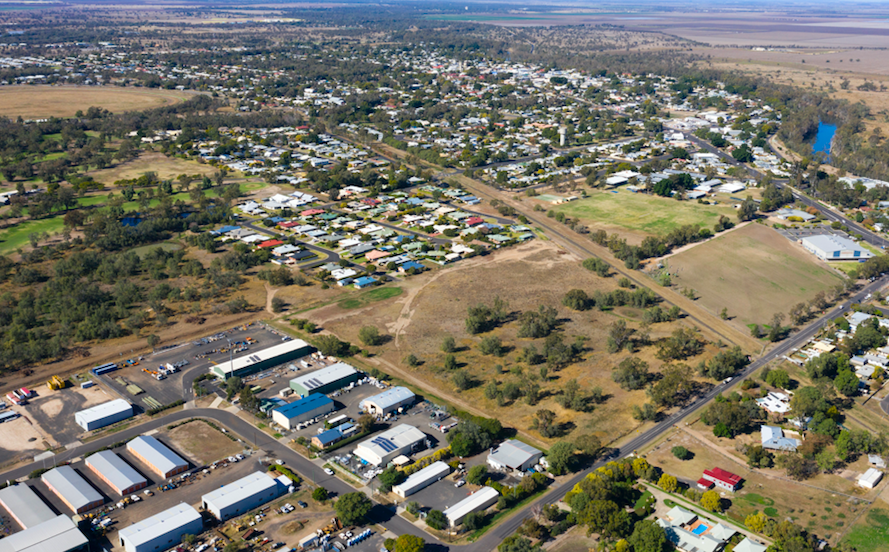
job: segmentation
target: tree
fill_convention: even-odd
[[[342,495],[338,498],[335,505],[335,510],[341,522],[345,525],[357,525],[361,524],[372,509],[372,503],[364,493],[360,492],[353,492]]]
[[[393,467],[389,467],[377,476],[380,484],[379,491],[384,494],[389,492],[392,487],[402,482],[406,478],[403,472]]]
[[[367,326],[363,326],[359,331],[359,338],[362,343],[368,346],[374,346],[382,344],[382,338],[377,327],[369,325]]]
[[[713,512],[720,513],[722,512],[722,502],[718,492],[712,490],[704,492],[701,498],[701,506],[706,509]]]
[[[834,382],[837,391],[848,397],[856,395],[859,388],[859,378],[850,370],[844,370],[839,372]]]
[[[533,420],[532,424],[532,428],[538,430],[543,437],[553,437],[558,429],[555,423],[556,415],[554,412],[546,409],[541,409],[536,412],[536,416]]]
[[[547,457],[547,463],[549,464],[550,470],[554,475],[559,475],[571,472],[574,470],[576,459],[574,454],[575,450],[575,446],[569,442],[563,441],[559,441],[550,448]]]
[[[495,336],[486,336],[481,341],[478,346],[480,352],[484,355],[503,356],[504,348],[499,337]]]
[[[466,372],[462,371],[458,371],[452,375],[452,380],[457,389],[462,390],[466,390],[473,386],[474,380]]]
[[[756,217],[757,205],[750,195],[741,203],[737,215],[740,222],[752,220]]]
[[[732,432],[725,423],[721,422],[714,425],[713,434],[718,437],[731,438],[732,436]]]
[[[323,502],[323,501],[327,500],[329,494],[327,490],[323,487],[318,487],[313,490],[311,497],[315,500],[319,502]]]
[[[438,510],[433,509],[428,512],[426,519],[426,524],[431,528],[437,530],[441,530],[445,529],[448,525],[448,521],[442,512]]]
[[[759,533],[763,533],[765,529],[768,518],[766,515],[761,512],[757,512],[747,516],[744,523],[750,530]]]
[[[612,378],[623,390],[637,390],[643,388],[649,380],[648,365],[645,361],[635,357],[628,357],[620,362],[620,364],[612,371]]]
[[[425,548],[425,539],[409,534],[402,534],[396,538],[393,552],[422,552]]]
[[[771,386],[782,389],[787,389],[790,385],[790,378],[788,372],[782,369],[772,369],[766,377],[766,382]]]
[[[185,534],[181,536],[181,543],[187,546],[191,546],[195,541],[195,535],[188,533]]]
[[[666,552],[668,540],[664,531],[655,521],[649,520],[643,520],[635,524],[634,529],[632,533],[627,540],[632,546],[634,552]]]
[[[456,343],[454,337],[448,336],[443,339],[441,350],[445,353],[451,353],[455,352],[456,348]]]
[[[629,328],[624,320],[620,319],[612,323],[609,329],[609,334],[607,344],[608,351],[611,353],[617,353],[629,344],[629,340],[635,330]]]
[[[583,311],[588,309],[590,300],[587,294],[583,290],[577,289],[572,289],[563,297],[562,302],[563,306],[578,311]]]
[[[785,317],[783,313],[775,313],[772,320],[770,329],[768,337],[771,342],[776,342],[780,340],[784,334],[784,329],[782,325]]]
[[[747,144],[745,143],[733,150],[732,155],[737,162],[742,163],[747,163],[752,162],[754,158],[752,152],[748,148]]]
[[[574,444],[575,448],[579,450],[591,459],[596,457],[602,449],[602,444],[601,440],[598,436],[591,434],[584,434],[576,437]]]
[[[468,531],[475,531],[483,527],[485,523],[485,515],[481,512],[472,512],[463,519],[463,524],[464,528]]]
[[[671,452],[677,459],[682,460],[686,460],[689,456],[689,451],[685,447],[681,446],[675,446],[671,448]]]
[[[286,302],[280,298],[276,297],[272,299],[271,306],[273,312],[278,313],[282,312],[286,306]]]
[[[227,393],[227,398],[230,399],[236,394],[240,391],[243,386],[241,378],[236,376],[234,376],[225,381],[225,385]]]
[[[148,346],[152,348],[153,349],[159,344],[161,340],[160,337],[155,334],[151,334],[146,338]]]
[[[666,491],[671,493],[675,492],[678,488],[678,481],[676,477],[668,474],[664,473],[660,478],[657,485]]]
[[[453,354],[447,354],[444,358],[444,369],[448,371],[457,370],[458,366],[456,358]]]
[[[597,533],[606,538],[614,538],[623,537],[629,534],[632,522],[628,513],[615,502],[608,500],[591,500],[580,514],[578,521],[588,526],[591,532]]]
[[[483,484],[486,480],[488,475],[486,467],[483,463],[470,468],[467,473],[466,477],[466,481],[471,484],[479,485]]]

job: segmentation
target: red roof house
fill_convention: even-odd
[[[276,239],[272,239],[259,243],[256,247],[263,249],[272,247],[276,247],[284,244],[284,242]]]
[[[325,211],[322,209],[312,208],[314,209],[309,209],[301,212],[299,216],[305,217],[312,216],[320,214],[323,214]]]
[[[709,481],[716,485],[717,487],[734,492],[739,486],[742,480],[740,476],[717,467],[716,467],[711,470],[704,470],[702,479]]]
[[[303,223],[299,221],[289,221],[287,222],[281,223],[279,226],[283,228],[287,228],[287,229],[302,225]]]
[[[470,217],[464,220],[464,223],[468,226],[474,226],[483,223],[484,221],[482,218],[475,216],[474,217]]]

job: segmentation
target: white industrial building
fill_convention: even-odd
[[[140,436],[127,443],[127,450],[145,464],[163,480],[188,470],[188,463],[165,445],[152,436]]]
[[[134,415],[132,404],[122,399],[116,399],[75,413],[75,422],[87,431],[98,429],[129,418]]]
[[[392,489],[394,493],[402,498],[405,498],[442,479],[450,474],[450,467],[445,463],[441,461],[437,461],[432,464],[413,474],[400,484],[393,486]]]
[[[98,507],[104,503],[103,497],[81,476],[71,467],[71,466],[65,465],[53,469],[44,473],[41,478],[44,484],[53,492],[76,514],[81,514]]]
[[[883,477],[883,473],[875,468],[869,468],[858,480],[858,485],[863,488],[872,489],[877,486]]]
[[[874,256],[871,252],[852,241],[842,237],[830,234],[824,234],[802,238],[800,241],[804,248],[814,254],[822,260],[827,261],[855,261],[868,259]]]
[[[278,497],[282,493],[277,481],[265,473],[258,471],[202,496],[203,508],[211,513],[221,522],[243,514]]]
[[[128,495],[147,486],[148,482],[132,467],[116,454],[109,450],[104,450],[86,457],[85,463],[98,477],[122,496]]]
[[[403,454],[407,455],[414,451],[417,446],[425,442],[427,435],[415,427],[406,424],[402,424],[391,428],[359,444],[353,452],[362,459],[375,466],[387,465],[394,458]]]
[[[326,414],[335,410],[335,406],[334,401],[325,395],[316,393],[309,396],[276,408],[271,413],[273,421],[280,425],[286,429],[290,430],[294,429],[297,424],[317,417]]]
[[[340,362],[296,378],[290,381],[290,387],[299,396],[306,397],[312,394],[327,394],[342,388],[359,380],[361,376],[355,368],[345,363]]]
[[[373,415],[382,416],[397,411],[401,408],[412,405],[416,400],[416,395],[406,387],[397,386],[389,389],[381,393],[367,398],[359,402],[359,408]]]
[[[527,444],[517,440],[507,440],[498,447],[492,450],[487,459],[487,463],[493,468],[497,470],[502,470],[509,469],[524,472],[539,462],[542,455],[541,451]]]
[[[59,515],[32,527],[6,537],[0,540],[0,552],[73,552],[87,549],[88,540],[68,516]]]
[[[455,527],[461,524],[464,518],[471,513],[476,512],[483,511],[498,501],[500,495],[497,490],[486,486],[447,509],[443,512],[451,527]]]
[[[14,520],[24,529],[29,529],[54,518],[58,516],[49,508],[28,484],[16,484],[0,490],[0,503],[9,513]]]
[[[120,545],[124,547],[127,552],[156,552],[168,550],[181,543],[182,536],[186,534],[199,535],[203,530],[203,525],[200,513],[188,504],[183,503],[120,530],[118,534]]]

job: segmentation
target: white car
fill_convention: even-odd
[[[324,468],[324,471],[327,475],[332,476],[334,475],[334,471],[332,469],[328,468]]]
[[[462,480],[457,481],[455,485],[456,488],[459,488],[465,485],[466,481],[464,479],[460,479]]]

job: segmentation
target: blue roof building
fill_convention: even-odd
[[[323,449],[345,438],[342,432],[339,428],[335,428],[323,432],[312,437],[311,441],[314,446],[318,448]]]
[[[324,394],[318,393],[313,393],[304,398],[274,409],[271,412],[273,421],[285,428],[289,430],[293,429],[299,423],[317,417],[335,410],[334,402]]]
[[[362,289],[373,285],[377,283],[377,280],[374,278],[369,276],[365,276],[356,279],[352,282],[357,289]]]

